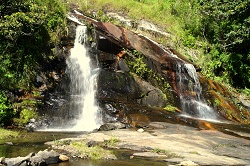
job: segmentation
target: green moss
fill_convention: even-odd
[[[174,112],[176,111],[176,107],[171,105],[166,105],[166,107],[162,108],[167,111]]]
[[[217,107],[221,104],[220,100],[216,98],[214,101],[215,103],[216,108]]]
[[[228,109],[224,110],[226,111],[226,114],[229,119],[232,119],[233,118],[232,111]]]
[[[33,106],[37,105],[38,102],[35,100],[34,100],[27,99],[23,100],[22,104],[26,106]]]
[[[41,96],[40,92],[38,91],[33,91],[34,97],[38,97]]]

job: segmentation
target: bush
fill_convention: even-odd
[[[38,117],[38,113],[33,110],[25,109],[24,109],[20,112],[20,116],[19,119],[15,119],[15,121],[18,125],[19,126],[24,126],[31,120],[29,119],[34,119],[32,118],[37,119]]]
[[[250,1],[234,0],[236,1],[222,0],[196,0],[200,4],[199,9],[200,16],[199,34],[196,33],[196,35],[204,37],[209,41],[218,52],[218,54],[214,55],[212,59],[212,64],[220,64],[218,65],[214,65],[213,71],[216,76],[225,76],[230,82],[233,86],[240,88],[250,87],[250,49],[249,45],[250,41],[250,19],[249,15],[250,7]]]
[[[41,68],[45,66],[44,64],[50,61],[49,57],[52,53],[51,49],[58,40],[60,35],[64,29],[65,25],[66,9],[60,4],[59,0],[47,0],[43,1],[39,0],[9,0],[7,1],[3,1],[0,5],[0,77],[0,88],[7,89],[11,89],[23,87],[27,88],[32,88],[32,82],[35,78],[37,72],[40,72]]]
[[[0,92],[0,126],[9,125],[11,124],[12,120],[13,116],[14,118],[15,113],[14,109],[13,109],[7,99],[6,95],[2,92]]]

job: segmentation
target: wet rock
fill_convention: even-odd
[[[240,102],[246,107],[249,109],[250,109],[250,99],[248,99],[248,98],[241,95],[239,97]]]
[[[39,151],[36,155],[35,153],[31,153],[25,157],[7,158],[1,160],[1,164],[9,166],[46,166],[52,164],[58,163],[64,161],[68,161],[66,157],[65,156],[61,157],[62,159],[63,160],[59,159],[60,154],[52,150],[50,151],[45,150],[43,151]]]
[[[36,130],[37,127],[36,122],[29,122],[25,127],[28,132],[32,132]]]
[[[51,151],[43,150],[45,151],[40,151],[35,155],[43,159],[44,161],[45,159],[46,164],[52,164],[60,162],[59,157],[59,153],[56,152],[52,150]]]
[[[31,123],[35,123],[36,121],[37,120],[33,118],[28,121]]]
[[[0,157],[0,163],[3,163],[1,162],[5,160],[5,157]]]
[[[211,102],[213,107],[218,111],[221,116],[225,118],[235,122],[239,122],[248,124],[250,120],[250,112],[245,109],[239,110],[237,106],[235,105],[233,100],[232,99],[222,95],[218,89],[216,90],[208,90],[205,97]]]
[[[39,74],[38,76],[37,74],[36,79],[35,85],[38,87],[40,87],[44,84],[45,84],[44,80]]]
[[[99,130],[102,131],[107,131],[111,130],[120,129],[126,128],[126,125],[122,123],[118,122],[114,122],[116,123],[108,123],[104,124],[101,126],[100,126]]]
[[[168,123],[164,122],[151,122],[149,125],[149,127],[156,129],[164,129],[168,127]]]
[[[99,98],[110,99],[117,101],[117,100],[126,102],[133,99],[138,97],[139,95],[139,89],[133,77],[128,73],[116,72],[112,71],[102,70],[99,75],[98,82],[98,96]]]
[[[124,72],[129,72],[129,69],[127,65],[125,60],[124,59],[120,59],[118,63],[118,69]]]
[[[5,142],[6,145],[8,145],[12,146],[13,144],[13,142]]]
[[[89,147],[99,146],[100,144],[100,142],[96,141],[89,141],[85,144]]]
[[[141,129],[136,130],[141,133],[144,132],[144,129],[140,128]]]
[[[61,154],[59,157],[60,161],[65,162],[65,161],[69,161],[69,157],[65,155]]]
[[[109,17],[119,21],[123,26],[127,26],[133,28],[137,28],[137,23],[134,21],[123,15],[118,13],[108,12],[107,15]]]
[[[157,26],[149,22],[144,20],[140,20],[139,22],[138,20],[138,28],[139,30],[149,32],[147,33],[152,34],[156,37],[165,37],[169,38],[170,36],[170,34],[160,30]]]
[[[30,158],[34,156],[34,153],[31,153],[25,157],[8,158],[5,158],[4,161],[0,162],[4,165],[11,166],[24,166],[29,165],[30,161]]]
[[[27,158],[25,157],[19,157],[11,159],[6,158],[2,163],[3,165],[7,165],[8,166],[8,165],[13,166],[24,166],[28,165],[27,160]]]
[[[48,165],[44,159],[42,157],[38,156],[35,156],[31,158],[30,161],[30,165],[35,166],[47,166]]]
[[[134,77],[136,83],[137,83],[140,90],[141,91],[140,95],[141,96],[137,98],[137,102],[142,105],[149,105],[153,107],[153,106],[160,107],[164,107],[166,105],[167,101],[167,99],[163,92],[158,88],[149,83],[150,82],[145,81],[138,77]]]
[[[147,127],[150,122],[150,121],[147,115],[143,114],[139,114],[139,113],[137,114],[129,114],[129,118],[130,118],[132,122],[131,121],[131,125],[135,127],[142,128]]]
[[[250,103],[248,99],[242,96],[238,96],[234,93],[230,93],[228,89],[224,86],[212,80],[209,80],[202,77],[200,77],[200,82],[202,86],[202,89],[205,99],[211,103],[210,106],[214,108],[219,113],[221,117],[235,122],[239,122],[243,123],[248,124],[250,123],[250,111],[249,109]],[[235,98],[238,98],[237,106],[235,103],[236,103]],[[239,105],[243,106],[244,107],[239,107]]]
[[[119,109],[118,111],[113,105],[109,103],[105,103],[104,106],[106,112],[110,114],[115,114],[119,113]]]
[[[198,164],[197,164],[192,161],[182,161],[182,163],[181,161],[179,165],[178,163],[178,166],[198,166]]]

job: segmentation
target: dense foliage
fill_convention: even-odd
[[[59,31],[58,27],[63,27],[65,14],[64,10],[56,0],[8,0],[2,2],[0,5],[0,41],[1,39],[0,48],[0,88],[10,88],[8,89],[19,87],[31,87],[31,81],[34,77],[39,66],[43,62],[49,57],[51,44],[53,44],[51,39],[56,37]]]
[[[12,108],[10,103],[8,101],[6,95],[2,92],[0,92],[0,127],[4,125],[6,125],[10,124],[11,120],[15,114],[15,112]]]
[[[198,26],[194,24],[195,26],[189,24],[187,27],[193,35],[198,36],[204,38],[209,41],[209,43],[213,44],[213,47],[207,50],[208,55],[211,61],[207,64],[210,68],[211,72],[216,76],[220,76],[226,78],[232,84],[236,87],[244,88],[245,87],[250,88],[250,45],[249,47],[250,39],[250,0],[237,0],[233,1],[229,0],[199,0],[194,2],[199,5],[198,8],[200,17],[198,21],[199,22]]]
[[[48,63],[53,56],[51,49],[58,38],[59,34],[63,31],[63,27],[65,27],[65,7],[62,6],[58,0],[5,0],[0,2],[0,78],[0,124],[5,123],[4,120],[6,121],[14,115],[14,111],[8,101],[4,92],[7,90],[9,91],[15,89],[26,89],[31,90],[37,74],[46,63]]]

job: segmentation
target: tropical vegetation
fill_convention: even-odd
[[[45,66],[49,64],[54,57],[52,49],[58,43],[59,35],[63,33],[65,25],[66,8],[57,0],[7,0],[1,2],[0,7],[0,81],[0,125],[6,125],[12,119],[16,112],[14,108],[7,99],[8,92],[20,89],[32,90],[34,87],[34,81],[37,75]]]

